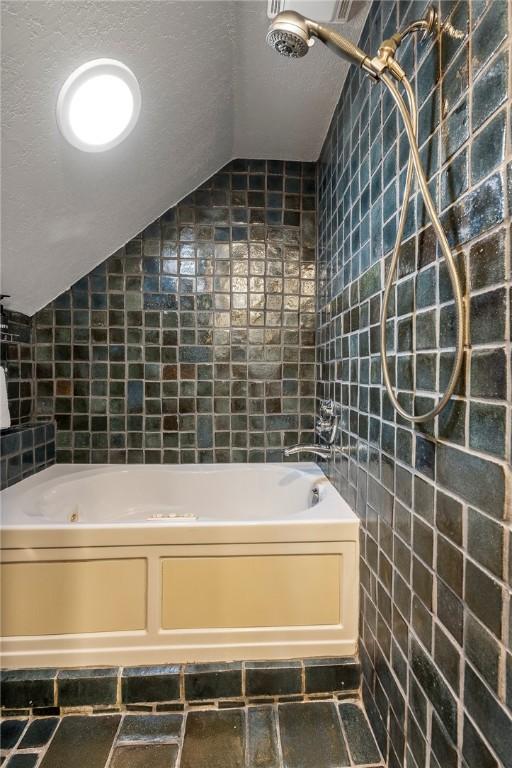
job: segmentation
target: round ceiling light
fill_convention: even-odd
[[[112,59],[97,59],[88,62],[75,70],[67,79],[61,89],[57,103],[57,122],[63,135],[70,144],[84,151],[91,152],[99,152],[107,150],[115,146],[125,139],[133,129],[139,116],[141,105],[140,89],[136,77],[130,69],[120,62]]]

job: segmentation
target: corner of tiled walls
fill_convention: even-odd
[[[383,281],[394,239],[405,171],[406,139],[390,97],[354,67],[349,74],[322,153],[318,178],[319,253],[317,342],[318,356],[317,397],[333,397],[341,410],[340,453],[329,468],[330,476],[361,518],[361,651],[364,699],[390,768],[512,766],[512,638],[510,597],[512,580],[510,471],[512,434],[510,222],[512,195],[509,8],[506,0],[442,2],[435,4],[462,37],[443,33],[441,44],[410,40],[397,57],[411,77],[418,96],[420,149],[465,288],[469,318],[469,335],[464,372],[453,401],[436,421],[416,428],[396,415],[382,386],[378,334]],[[427,409],[446,385],[454,352],[454,306],[449,280],[420,201],[416,198],[408,221],[388,323],[389,355],[403,406]],[[424,12],[424,2],[373,2],[362,38],[362,48],[375,52],[380,40]],[[414,403],[412,388],[415,374],[418,394]]]
[[[315,164],[236,159],[35,316],[36,413],[55,418],[57,425],[57,461],[88,463],[194,463],[282,460],[282,446],[311,437],[315,400]]]

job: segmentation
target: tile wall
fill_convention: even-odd
[[[404,178],[407,146],[397,113],[389,96],[354,67],[347,79],[324,146],[319,167],[318,362],[317,397],[333,397],[341,410],[340,452],[329,467],[330,476],[361,518],[361,649],[364,698],[390,768],[512,766],[511,494],[510,221],[512,186],[510,119],[510,40],[507,2],[440,2],[440,12],[461,35],[443,34],[441,43],[409,41],[398,57],[411,78],[419,101],[419,139],[430,182],[465,285],[469,334],[464,370],[454,399],[438,419],[416,428],[396,415],[382,386],[379,350],[379,322],[384,274],[393,245]],[[454,304],[447,273],[419,198],[415,198],[408,221],[388,323],[390,364],[403,406],[426,410],[446,385],[454,353]],[[375,52],[380,41],[424,11],[424,2],[373,2],[362,38],[362,48]]]
[[[51,422],[37,423],[31,422],[0,431],[0,491],[54,464],[55,460],[55,424]]]
[[[32,319],[20,313],[7,310],[5,311],[8,328],[7,341],[2,340],[0,344],[0,361],[6,372],[8,399],[9,409],[12,427],[30,422],[33,412],[34,382],[34,375],[32,341]]]
[[[2,686],[2,715],[15,717],[48,714],[65,714],[66,707],[100,707],[113,706],[135,709],[137,705],[150,711],[154,704],[157,711],[181,711],[191,702],[211,704],[219,699],[228,699],[223,705],[242,706],[246,704],[295,701],[335,694],[340,698],[357,695],[360,681],[360,666],[355,658],[322,658],[286,661],[229,662],[190,664],[171,664],[146,666],[55,669],[51,668],[3,670],[0,674]],[[44,708],[53,708],[50,713]]]
[[[0,491],[37,472],[52,465],[55,461],[55,425],[44,417],[39,424],[34,417],[34,394],[35,388],[32,338],[33,324],[32,319],[20,313],[7,310],[8,336],[0,342],[0,363],[6,372],[8,404],[12,428],[0,430]]]
[[[283,445],[312,438],[315,389],[315,165],[292,162],[235,160],[35,316],[36,414],[57,420],[57,462],[163,463],[281,461]]]

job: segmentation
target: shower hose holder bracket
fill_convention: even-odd
[[[373,76],[375,80],[379,80],[382,74],[387,70],[394,78],[400,82],[405,78],[406,74],[395,58],[397,51],[406,36],[416,32],[422,32],[420,40],[424,40],[431,36],[436,36],[439,28],[438,18],[438,13],[434,6],[430,5],[427,9],[425,17],[413,22],[403,30],[394,34],[389,38],[383,41],[380,46],[377,55],[369,61],[367,69]]]

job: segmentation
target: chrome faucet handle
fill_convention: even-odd
[[[321,419],[328,419],[333,420],[335,413],[335,405],[333,400],[329,399],[330,400],[322,400],[320,404],[320,415]]]
[[[315,431],[317,435],[329,445],[333,444],[335,440],[338,428],[339,420],[338,416],[333,416],[333,418],[328,421],[319,419],[315,426]]]
[[[335,409],[335,404],[333,400],[322,400],[320,404],[320,415],[317,419],[315,425],[315,430],[318,435],[322,437],[327,432],[331,434],[330,440],[332,440],[335,434],[338,420]]]
[[[322,400],[320,403],[320,415],[315,422],[315,432],[321,439],[330,449],[334,444],[338,428],[339,418],[336,412],[336,407],[333,400]]]

